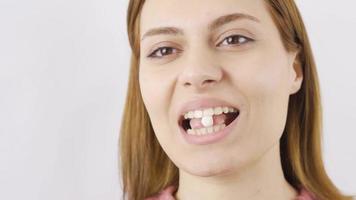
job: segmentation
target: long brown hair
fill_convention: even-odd
[[[280,148],[283,172],[286,179],[292,186],[298,189],[304,187],[315,195],[320,200],[346,200],[353,199],[349,196],[344,196],[331,181],[326,172],[323,164],[321,140],[322,135],[322,110],[318,77],[314,60],[306,30],[298,9],[293,0],[264,0],[278,29],[285,48],[289,51],[299,50],[298,60],[302,67],[303,73],[303,82],[299,91],[290,96],[286,125],[280,143]],[[146,109],[143,102],[140,91],[138,78],[140,51],[139,53],[140,19],[141,11],[145,0],[130,0],[127,15],[127,28],[130,44],[132,49],[131,64],[126,102],[121,129],[119,144],[120,157],[123,186],[123,197],[132,200],[141,200],[158,192],[169,185],[179,185],[178,169],[167,156],[159,144],[156,138]]]

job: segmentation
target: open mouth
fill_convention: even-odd
[[[207,135],[216,133],[220,131],[231,124],[235,120],[236,120],[240,113],[238,109],[230,107],[216,107],[214,108],[208,108],[201,110],[193,110],[186,113],[180,117],[179,124],[184,130],[187,134],[192,135]]]

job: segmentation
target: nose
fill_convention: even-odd
[[[192,88],[200,91],[205,89],[210,88],[220,82],[223,76],[223,72],[222,67],[218,64],[217,60],[212,53],[207,52],[209,51],[204,51],[200,50],[199,53],[192,53],[186,57],[184,64],[183,70],[180,75],[179,81],[181,85],[186,88]]]

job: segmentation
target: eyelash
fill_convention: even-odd
[[[154,50],[151,54],[146,57],[151,58],[156,59],[154,58],[160,59],[164,57],[166,57],[162,54],[162,50],[165,50],[170,49],[168,50],[173,51],[175,50],[179,52],[180,50],[177,49],[172,47],[167,46],[161,47],[160,47]],[[240,38],[245,39],[245,41],[239,44],[232,44],[232,46],[240,46],[250,42],[254,41],[254,40],[248,37],[240,35],[232,35],[227,37],[222,41],[217,44],[219,45],[223,43],[229,39],[231,38],[232,39],[236,37],[238,38],[237,41],[239,42]],[[161,56],[154,55],[158,52],[159,52],[163,55]],[[228,43],[227,45],[229,45]],[[169,53],[168,55],[170,55]]]

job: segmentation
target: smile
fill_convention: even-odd
[[[201,136],[216,134],[224,129],[236,119],[239,115],[239,110],[235,108],[224,106],[217,106],[219,107],[214,107],[196,110],[192,110],[187,112],[183,114],[180,121],[180,125],[186,133],[190,135]]]
[[[241,109],[239,109],[243,107],[241,102],[237,104],[237,99],[234,104],[221,99],[211,98],[201,98],[197,99],[183,103],[178,110],[178,114],[177,118],[179,130],[180,135],[184,141],[190,144],[199,145],[205,145],[219,142],[236,130],[239,119],[243,113]]]

